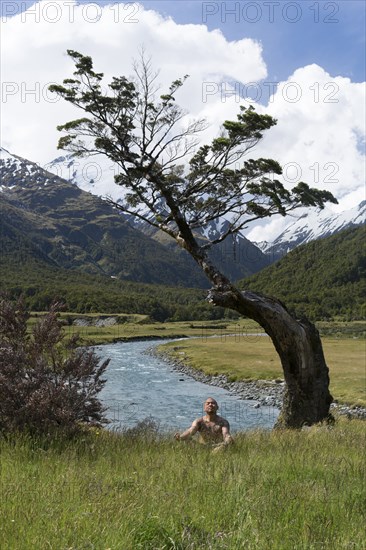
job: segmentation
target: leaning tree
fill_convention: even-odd
[[[323,208],[326,201],[337,202],[330,192],[311,188],[302,181],[289,192],[277,178],[282,174],[280,163],[268,158],[248,159],[247,155],[263,137],[263,132],[277,123],[271,116],[258,114],[253,107],[241,107],[236,121],[225,121],[218,136],[208,145],[200,145],[199,135],[207,126],[204,120],[189,120],[186,112],[176,104],[176,95],[188,76],[174,81],[163,95],[149,61],[143,54],[135,65],[133,78],[114,77],[107,88],[102,88],[104,74],[94,72],[92,58],[68,49],[68,54],[75,63],[74,77],[64,80],[62,85],[52,85],[49,89],[86,113],[84,117],[57,127],[66,134],[59,140],[58,148],[66,150],[77,156],[103,154],[120,167],[114,181],[127,190],[122,201],[110,203],[127,214],[139,219],[168,234],[194,258],[212,284],[207,298],[214,305],[232,309],[258,322],[270,336],[280,357],[286,383],[283,407],[277,425],[291,427],[310,425],[328,418],[332,397],[329,391],[329,373],[318,332],[314,325],[305,318],[296,319],[278,299],[249,291],[240,291],[213,264],[208,253],[210,247],[237,233],[250,222],[278,214],[283,216],[299,207],[312,206]],[[217,238],[203,241],[199,234],[211,221],[226,219],[222,232]]]

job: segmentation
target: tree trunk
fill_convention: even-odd
[[[182,238],[177,239],[178,243],[188,251],[199,265],[213,285],[208,297],[209,301],[218,306],[234,310],[256,321],[261,325],[272,340],[281,360],[286,384],[283,405],[276,427],[299,428],[304,425],[310,425],[327,419],[331,420],[329,409],[333,399],[329,391],[329,370],[326,364],[319,334],[315,326],[305,318],[298,320],[293,317],[279,300],[249,291],[240,292],[225,276],[213,266],[205,250],[199,246],[190,229],[183,219],[175,217]]]
[[[209,294],[209,300],[216,305],[234,310],[257,321],[265,330],[271,338],[280,357],[283,369],[286,384],[283,405],[276,427],[299,428],[304,425],[309,425],[332,418],[329,412],[329,408],[333,399],[329,391],[329,371],[326,365],[319,333],[314,325],[306,319],[297,320],[292,317],[284,305],[278,300],[248,291],[241,292],[231,285],[229,289],[213,288]]]

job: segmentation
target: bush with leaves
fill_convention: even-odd
[[[24,432],[46,434],[57,432],[73,435],[86,426],[100,426],[106,423],[105,409],[97,396],[106,382],[102,377],[110,360],[104,361],[100,366],[98,357],[94,351],[80,347],[77,335],[67,341],[62,333],[62,326],[58,319],[57,304],[52,306],[47,314],[34,325],[30,332],[26,331],[29,314],[21,297],[16,303],[3,296],[0,300],[0,433]]]

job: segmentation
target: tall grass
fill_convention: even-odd
[[[52,549],[58,550],[213,549],[283,550],[290,549],[364,549],[364,478],[365,422],[342,420],[334,428],[314,427],[305,431],[254,431],[238,435],[234,446],[217,455],[198,445],[177,442],[168,437],[120,435],[102,431],[94,431],[73,441],[32,439],[25,436],[0,441],[1,490],[0,547],[5,550]]]

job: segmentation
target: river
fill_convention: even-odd
[[[145,418],[152,417],[158,424],[161,432],[187,429],[195,418],[203,414],[202,403],[209,396],[215,398],[219,404],[219,413],[229,421],[232,433],[255,428],[272,428],[278,415],[278,410],[272,407],[263,406],[254,409],[255,401],[243,400],[221,388],[207,385],[174,371],[169,364],[158,357],[146,353],[149,348],[162,343],[161,340],[123,342],[97,346],[96,351],[101,359],[111,358],[105,374],[107,381],[100,395],[102,401],[108,408],[107,417],[112,421],[109,426],[116,430],[132,427]]]

